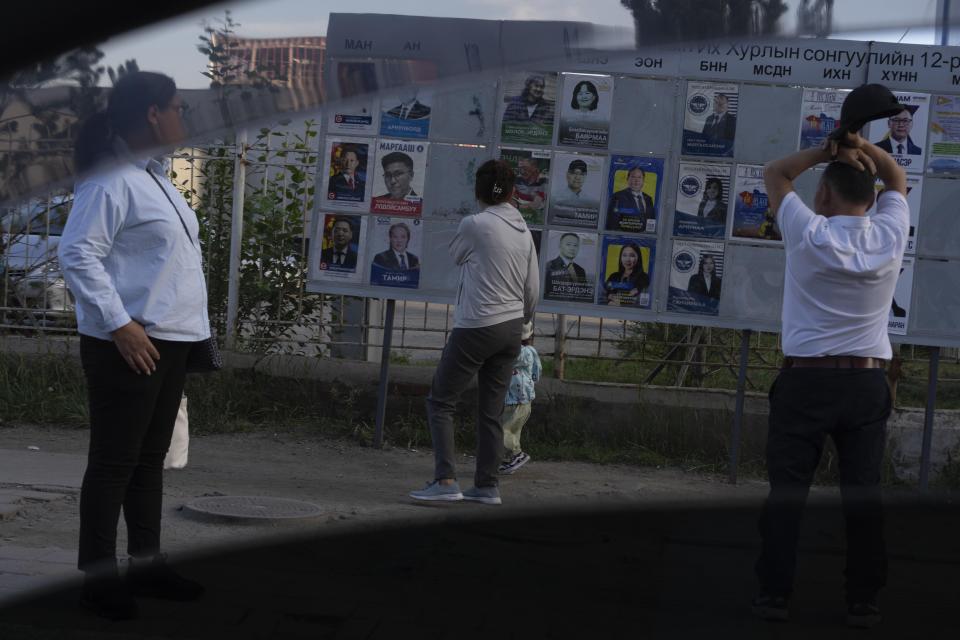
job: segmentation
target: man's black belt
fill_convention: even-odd
[[[784,362],[784,368],[822,368],[845,369],[861,369],[884,368],[886,361],[878,358],[857,356],[837,355],[835,356],[807,357],[796,357],[786,356]]]

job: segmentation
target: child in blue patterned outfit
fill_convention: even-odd
[[[521,450],[520,439],[522,428],[530,416],[532,403],[535,397],[535,384],[540,378],[542,367],[538,353],[532,345],[533,337],[533,325],[531,321],[523,325],[521,337],[521,350],[513,366],[512,378],[505,400],[505,405],[501,420],[503,426],[504,446],[507,457],[499,466],[498,471],[502,474],[512,474],[529,461],[531,456]]]

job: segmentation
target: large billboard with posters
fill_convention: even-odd
[[[763,181],[762,165],[794,149],[817,148],[835,128],[847,91],[869,80],[889,84],[905,111],[865,127],[865,137],[889,151],[907,171],[911,227],[904,274],[923,273],[932,260],[953,260],[960,233],[946,223],[953,177],[960,174],[960,92],[951,77],[919,64],[926,49],[907,47],[915,59],[883,81],[884,55],[867,62],[884,45],[834,41],[796,40],[785,47],[712,47],[641,59],[634,56],[592,56],[575,50],[572,39],[551,44],[533,36],[521,46],[517,37],[546,27],[513,23],[432,20],[421,50],[407,49],[418,23],[406,21],[403,38],[379,16],[350,15],[350,39],[364,38],[360,25],[377,22],[369,37],[373,47],[360,55],[332,36],[324,78],[333,101],[323,123],[311,243],[311,288],[342,293],[447,302],[455,300],[456,267],[446,249],[461,219],[482,210],[473,192],[475,170],[490,157],[508,160],[518,179],[511,199],[543,246],[538,247],[543,310],[559,313],[594,313],[604,317],[775,330],[779,297],[758,315],[736,303],[743,291],[779,292],[766,265],[782,264],[783,246]],[[903,276],[891,308],[890,334],[923,341],[940,338],[911,334],[911,322],[923,327],[925,280],[911,293]],[[486,99],[470,99],[472,88],[450,101],[446,78],[454,67],[486,88]],[[795,179],[796,191],[810,207],[822,166]],[[459,34],[491,31],[510,39],[486,38],[487,49],[464,45]],[[660,114],[656,135],[646,135],[644,112]],[[351,250],[337,257],[327,251],[348,237]],[[927,233],[945,239],[929,250]],[[451,122],[469,122],[461,137]],[[776,59],[795,47],[800,58]]]

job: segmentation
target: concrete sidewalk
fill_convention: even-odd
[[[26,449],[0,449],[0,522],[16,518],[30,505],[47,504],[77,497],[86,463],[86,455],[37,451]],[[80,579],[81,574],[76,568],[76,550],[56,547],[30,547],[17,545],[4,538],[0,538],[0,605],[20,596],[28,596],[33,592]]]

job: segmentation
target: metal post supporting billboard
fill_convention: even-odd
[[[931,347],[928,380],[928,390],[922,441],[919,482],[921,491],[926,491],[928,487],[929,477],[932,440],[933,422],[935,411],[936,392],[940,352],[940,347]]]
[[[749,344],[752,331],[746,328],[742,333],[735,411],[733,427],[731,437],[729,470],[728,479],[731,484],[736,484],[742,422],[747,366],[749,354]]]
[[[231,238],[229,264],[227,312],[226,326],[225,345],[228,350],[234,349],[236,337],[238,316],[241,257],[241,249],[244,219],[244,198],[246,183],[246,167],[247,161],[245,157],[247,141],[247,133],[245,129],[240,129],[236,136],[236,152],[231,220]]]
[[[377,408],[374,439],[374,448],[382,448],[386,408],[389,383],[389,371],[392,336],[396,303],[395,299],[389,299],[386,306],[384,327],[381,354],[381,363],[378,389]]]

